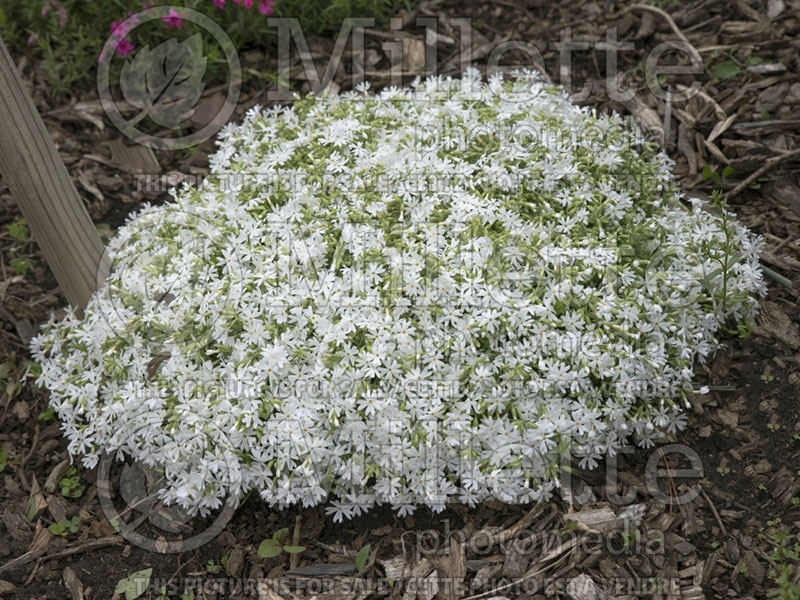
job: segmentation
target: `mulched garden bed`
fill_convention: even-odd
[[[542,54],[546,74],[558,83],[563,28],[585,48],[572,51],[572,87],[593,84],[582,104],[632,115],[653,135],[662,136],[685,193],[702,198],[721,188],[743,223],[767,239],[762,262],[775,273],[757,326],[748,340],[733,340],[707,364],[697,368],[698,381],[712,390],[693,399],[688,428],[653,448],[619,455],[616,470],[573,471],[570,485],[549,503],[522,507],[488,503],[473,510],[457,505],[437,516],[424,509],[402,519],[385,509],[336,525],[322,508],[271,512],[254,494],[239,508],[223,532],[207,545],[175,556],[149,552],[125,541],[103,515],[93,472],[80,470],[81,496],[64,497],[60,482],[69,463],[57,422],[47,419],[47,397],[28,382],[0,391],[0,447],[9,457],[0,477],[0,598],[111,598],[119,579],[152,567],[151,589],[141,597],[157,598],[159,585],[166,585],[168,598],[180,598],[186,588],[194,588],[194,598],[474,598],[765,598],[774,585],[775,527],[783,527],[790,545],[800,541],[800,221],[800,63],[800,4],[796,0],[661,2],[657,11],[628,2],[452,1],[420,3],[402,17],[403,32],[383,31],[366,35],[366,64],[374,85],[388,84],[391,54],[381,45],[391,38],[404,42],[403,70],[421,72],[426,49],[436,48],[439,73],[458,75],[459,30],[451,18],[471,17],[473,59],[480,68],[499,41],[518,40],[534,44]],[[142,174],[163,175],[173,185],[206,174],[213,140],[190,152],[153,152],[130,146],[107,121],[92,89],[68,99],[48,98],[35,57],[18,57],[21,71],[95,223],[108,236],[143,202],[165,202],[169,194],[137,185]],[[1,271],[0,341],[6,362],[0,373],[11,383],[24,373],[28,341],[40,323],[67,304],[34,243],[14,237],[19,211],[0,180]],[[698,81],[701,92],[683,104],[660,99],[647,91],[644,65],[647,54],[660,43],[683,36],[700,52],[706,72],[666,80],[674,91]],[[615,103],[606,89],[606,30],[616,26],[616,44],[634,43],[617,54],[621,88],[636,90],[635,99]],[[259,543],[284,527],[290,540],[307,547],[301,554],[258,558]],[[265,105],[269,84],[250,84],[244,90],[235,118],[256,104]],[[242,54],[244,68],[275,68],[275,58],[253,50]],[[698,474],[680,478],[676,470],[693,466],[671,443],[695,452],[703,465]],[[330,56],[335,38],[308,38],[312,55]],[[63,537],[49,532],[48,524],[79,518],[78,530]],[[334,85],[345,90],[352,86],[346,54]],[[787,581],[800,585],[800,562],[786,558]],[[435,34],[413,24],[418,16],[438,18]],[[519,50],[506,53],[507,64],[528,64]],[[165,534],[150,521],[140,527],[154,537]],[[310,85],[294,74],[297,90],[306,92]],[[188,525],[199,531],[209,523],[197,518]],[[682,504],[676,498],[689,492],[696,499]],[[656,482],[647,476],[656,468],[664,472]],[[206,102],[217,102],[212,89]],[[369,543],[370,552],[356,556]]]

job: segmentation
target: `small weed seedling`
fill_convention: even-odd
[[[55,535],[66,537],[69,533],[73,534],[77,532],[80,521],[78,517],[76,516],[70,520],[66,520],[51,524],[48,528],[49,531]]]
[[[59,483],[62,496],[69,498],[79,498],[83,493],[86,487],[81,483],[80,474],[74,466],[70,466],[67,470]]]
[[[275,532],[271,538],[264,539],[259,546],[257,555],[261,558],[272,558],[277,556],[284,552],[291,554],[299,554],[306,550],[306,546],[283,545],[283,538],[288,534],[288,528],[281,528]]]

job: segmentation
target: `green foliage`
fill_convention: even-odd
[[[359,573],[363,571],[365,567],[370,554],[371,549],[371,545],[367,544],[359,550],[356,556],[356,566]]]
[[[702,176],[703,181],[710,181],[718,186],[722,186],[731,177],[736,174],[733,166],[727,166],[722,169],[721,173],[714,170],[707,164],[703,167]]]
[[[257,555],[261,558],[272,558],[277,556],[284,552],[291,554],[299,554],[306,550],[305,546],[282,545],[282,541],[288,532],[288,528],[281,528],[275,532],[271,538],[264,539],[259,546]]]
[[[725,61],[718,64],[713,68],[713,74],[715,78],[724,80],[732,78],[738,75],[742,71],[735,61]]]
[[[110,34],[112,22],[124,20],[128,15],[142,10],[142,3],[138,0],[60,0],[63,12],[51,7],[46,14],[42,14],[42,1],[7,3],[0,11],[0,29],[12,52],[19,55],[33,49],[41,62],[48,86],[54,95],[74,94],[76,87],[94,85],[98,58]],[[348,17],[373,17],[378,22],[384,21],[402,4],[401,0],[275,0],[274,17],[296,17],[305,35],[338,32],[344,19]],[[221,10],[209,0],[188,0],[178,4],[198,11],[211,18],[228,34],[238,51],[273,48],[277,35],[277,26],[267,27],[267,16],[258,12],[257,3],[250,9],[229,0]],[[160,20],[140,25],[132,35],[136,40],[136,50],[147,45],[153,47],[176,35],[183,38],[202,30],[187,21],[182,28],[167,28]],[[209,43],[205,49],[211,77],[222,74],[223,52],[215,43]],[[154,5],[168,5],[170,2],[153,2]]]
[[[29,233],[26,221],[22,218],[20,218],[8,226],[8,232],[10,236],[16,240],[21,241],[25,241],[28,237]]]
[[[85,489],[85,487],[81,482],[80,474],[74,466],[70,466],[65,473],[59,483],[61,493],[64,497],[71,498],[77,498],[81,496]]]
[[[124,595],[125,600],[134,600],[144,594],[148,587],[152,573],[152,568],[148,568],[140,571],[135,572],[127,577],[120,580],[116,585],[114,593]]]
[[[207,572],[212,573],[210,574],[215,574],[219,573],[222,569],[223,565],[221,564],[217,564],[213,559],[209,559],[208,564],[207,562],[206,568]]]
[[[76,516],[69,520],[63,521],[51,524],[48,529],[52,534],[64,537],[71,533],[73,534],[77,532],[80,521],[78,517]]]
[[[800,600],[800,587],[792,579],[795,566],[800,562],[800,544],[787,528],[781,524],[780,518],[766,522],[769,527],[766,534],[760,534],[769,541],[773,547],[773,552],[765,557],[772,564],[768,574],[773,580],[776,587],[769,591],[767,597],[782,600]]]
[[[30,247],[31,239],[29,230],[25,219],[20,218],[7,226],[7,233],[12,241],[8,249],[9,263],[18,275],[23,275],[34,265],[33,255]]]
[[[1,472],[6,468],[8,461],[8,457],[6,452],[1,449],[0,450],[0,472]]]
[[[20,376],[25,367],[17,364],[17,358],[15,352],[6,353],[6,360],[0,364],[0,404],[7,406],[22,392],[22,382]]]

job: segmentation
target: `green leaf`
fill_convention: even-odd
[[[124,594],[126,600],[134,600],[144,594],[147,589],[152,573],[152,568],[148,568],[140,571],[135,572],[125,578],[119,580],[115,588],[115,594]]]
[[[729,165],[724,168],[722,172],[722,176],[723,178],[727,178],[735,174],[735,168]]]
[[[6,466],[8,461],[8,457],[5,451],[1,450],[0,451],[0,473],[4,470]]]
[[[48,526],[48,530],[55,535],[63,536],[67,535],[65,530],[66,526],[66,522],[57,522],[59,523],[54,523]]]
[[[33,496],[29,497],[29,509],[27,515],[27,519],[31,522],[36,511],[36,506],[33,497],[31,497]]]
[[[266,538],[268,539],[263,540],[259,546],[257,554],[261,558],[271,558],[277,556],[281,553],[281,549],[279,545],[272,539]]]
[[[367,544],[358,551],[356,558],[356,566],[359,573],[363,570],[365,566],[371,550],[371,545]]]
[[[288,528],[282,528],[278,530],[273,534],[272,539],[276,544],[280,543],[282,537],[287,533],[288,533]]]
[[[282,549],[286,552],[290,554],[298,554],[305,551],[307,547],[303,546],[293,546],[287,545],[282,547]]]
[[[193,591],[192,589],[189,589],[185,590],[181,598],[181,600],[194,600],[195,596]]]
[[[8,228],[9,235],[13,238],[21,241],[26,239],[28,235],[28,230],[26,220],[21,218],[15,222],[9,225]]]
[[[18,258],[12,258],[9,263],[15,270],[16,274],[23,275],[27,273],[31,266],[31,264],[29,260]]]
[[[39,420],[46,422],[54,418],[54,408],[51,406],[47,406],[49,407],[38,416]]]
[[[734,61],[726,61],[716,65],[713,71],[714,77],[718,79],[729,79],[734,77],[740,73],[741,69]]]

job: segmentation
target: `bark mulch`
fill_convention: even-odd
[[[503,41],[521,41],[537,47],[547,76],[561,83],[566,28],[570,28],[572,88],[584,105],[633,116],[675,159],[674,172],[687,195],[706,197],[721,189],[743,223],[767,239],[762,263],[770,269],[770,290],[757,326],[747,340],[733,340],[706,365],[697,365],[697,380],[712,390],[693,399],[687,429],[651,448],[624,454],[592,471],[574,470],[569,483],[551,502],[525,507],[488,503],[473,509],[455,505],[437,516],[423,509],[403,519],[384,509],[339,525],[320,509],[270,511],[255,495],[242,504],[221,534],[199,549],[172,555],[149,552],[123,539],[101,509],[94,471],[72,473],[58,425],[47,412],[47,397],[27,380],[17,386],[28,359],[27,342],[40,323],[66,304],[35,243],[18,231],[15,201],[0,180],[0,340],[5,360],[0,366],[0,447],[8,457],[0,476],[0,598],[111,598],[120,579],[150,568],[150,586],[141,597],[157,598],[164,584],[167,598],[393,598],[402,600],[512,598],[633,599],[765,598],[782,573],[786,589],[800,584],[800,560],[781,550],[800,542],[800,229],[800,64],[800,4],[797,0],[663,1],[648,5],[600,0],[558,3],[541,0],[448,0],[415,4],[412,13],[400,13],[399,27],[369,31],[365,38],[365,72],[375,88],[390,83],[392,64],[406,73],[403,84],[425,69],[425,58],[435,50],[438,73],[458,75],[462,17],[472,20],[472,61],[483,70],[493,49]],[[155,153],[127,143],[106,119],[93,90],[82,90],[70,99],[48,97],[35,56],[19,57],[19,67],[99,231],[109,237],[142,202],[167,202],[167,191],[140,185],[142,174],[160,175],[173,186],[206,174],[213,140],[191,151]],[[648,90],[647,56],[662,43],[676,39],[691,45],[700,56],[698,73],[652,78],[670,92],[662,98]],[[140,526],[142,532],[172,540],[207,527],[212,520],[197,519],[174,528],[152,517]],[[306,547],[303,553],[259,559],[259,543],[284,527],[288,541]],[[248,79],[234,118],[266,100],[270,79]],[[276,58],[268,53],[249,50],[242,55],[244,69],[275,70]],[[308,38],[311,56],[330,57],[336,36]],[[347,52],[331,87],[349,90],[353,77]],[[671,50],[661,58],[661,65],[689,65],[689,53]],[[55,536],[47,526],[77,518],[77,531]],[[506,53],[501,64],[532,65],[520,49]],[[300,93],[311,89],[300,68],[287,73]],[[695,83],[700,89],[689,101],[679,99],[680,92]],[[634,96],[613,99],[608,81]],[[203,101],[214,107],[219,90],[210,89]],[[616,72],[607,62],[610,47],[617,50]],[[428,31],[416,21],[419,17],[433,19]],[[391,51],[401,42],[402,56]]]

